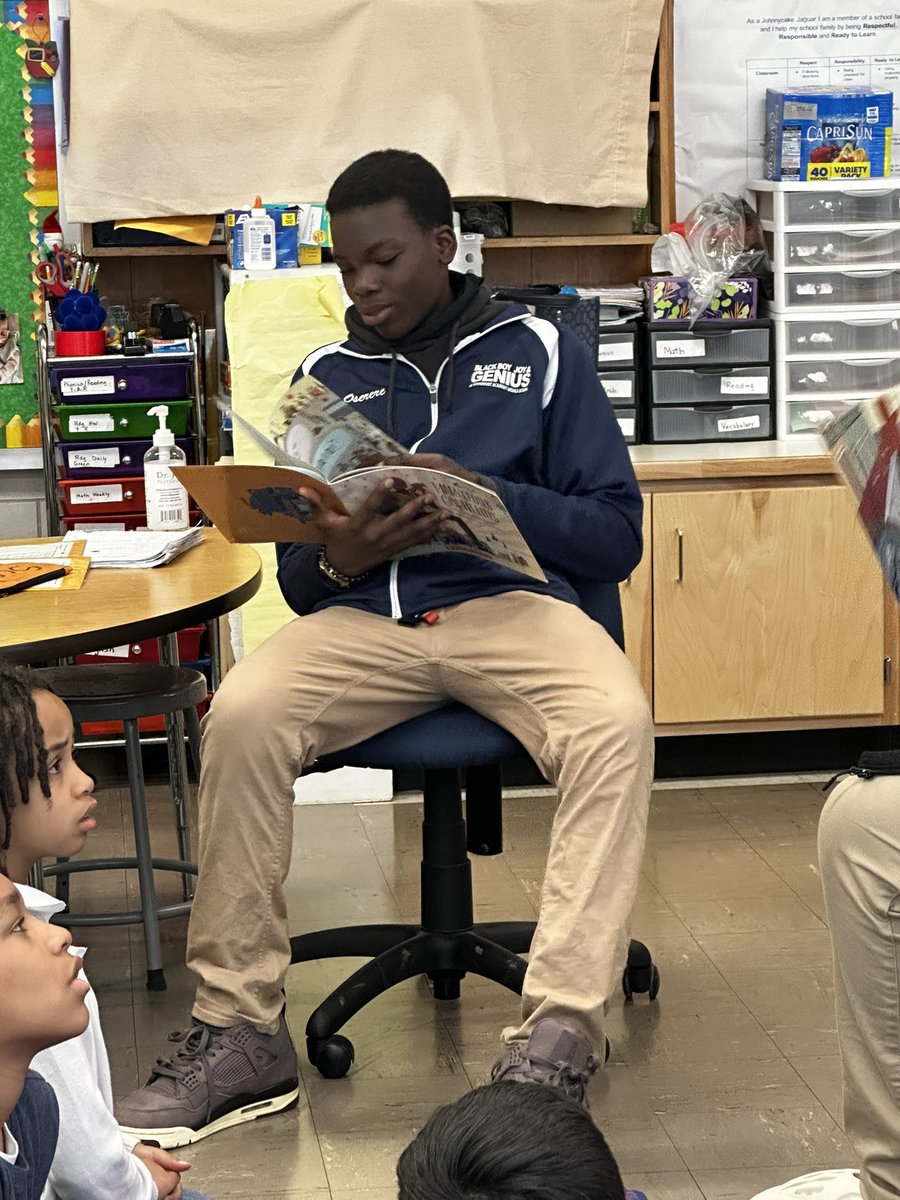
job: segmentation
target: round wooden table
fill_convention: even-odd
[[[0,656],[23,663],[38,663],[151,638],[164,637],[190,625],[209,621],[233,610],[251,599],[260,587],[262,572],[259,556],[250,546],[229,543],[216,529],[207,528],[202,531],[202,543],[165,566],[149,569],[90,569],[82,587],[76,591],[30,590],[0,598]],[[20,540],[1,544],[21,544]]]

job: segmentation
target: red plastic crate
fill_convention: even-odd
[[[81,664],[110,662],[117,663],[159,663],[158,639],[147,639],[139,642],[114,646],[100,651],[76,655],[75,662]],[[207,626],[199,625],[178,631],[177,636],[179,660],[183,662],[192,662],[201,658],[201,642]]]
[[[84,722],[80,727],[83,735],[87,737],[120,736],[125,732],[121,721],[106,721],[104,722]],[[139,732],[148,734],[165,732],[165,721],[163,715],[139,718],[138,724]],[[202,718],[208,709],[212,697],[209,693],[206,699],[197,705],[198,716]]]

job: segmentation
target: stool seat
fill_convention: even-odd
[[[132,719],[178,712],[205,700],[208,687],[205,675],[192,669],[161,664],[102,663],[41,669],[35,672],[42,684],[61,698],[74,711],[77,722]]]
[[[323,757],[315,762],[315,770],[328,770],[343,766],[395,769],[444,769],[474,767],[500,763],[512,758],[529,757],[528,753],[514,736],[487,718],[459,703],[451,704],[406,721],[353,746]]]
[[[184,734],[186,724],[196,763],[199,759],[199,724],[196,706],[207,697],[207,680],[200,671],[162,663],[103,663],[39,669],[35,673],[40,685],[52,691],[69,706],[75,725],[97,722],[122,722],[135,841],[135,855],[84,859],[73,863],[64,858],[41,870],[43,874],[57,879],[57,897],[68,905],[70,876],[98,870],[138,869],[140,908],[136,910],[79,914],[69,911],[54,918],[56,923],[72,927],[142,923],[147,957],[147,986],[152,991],[166,988],[158,921],[190,912],[196,866],[190,860],[190,838],[187,806],[188,784]],[[177,859],[159,858],[152,855],[138,720],[157,716],[165,718],[179,854]],[[153,870],[177,872],[182,878],[183,903],[158,906]]]

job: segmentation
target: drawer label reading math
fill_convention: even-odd
[[[124,500],[123,485],[108,485],[101,487],[94,486],[76,487],[71,489],[69,494],[70,502],[75,505],[109,503],[120,503]]]
[[[107,413],[96,413],[98,414],[71,415],[68,422],[70,433],[99,433],[114,432],[115,426],[113,415]]]
[[[732,376],[724,377],[721,381],[721,395],[742,395],[767,396],[769,392],[769,382],[766,375],[759,376]]]
[[[722,418],[717,420],[717,429],[719,433],[737,432],[760,428],[761,420],[759,415],[749,415],[749,416],[730,418]]]
[[[655,344],[656,359],[700,358],[705,357],[706,353],[706,345],[703,339],[658,339]]]
[[[61,395],[68,397],[84,395],[114,394],[115,390],[115,378],[111,375],[99,375],[97,376],[83,376],[72,378],[65,378],[60,381]]]
[[[118,447],[80,451],[69,451],[68,456],[68,468],[73,469],[89,469],[112,468],[120,465],[120,452]]]

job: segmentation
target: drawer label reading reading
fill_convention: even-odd
[[[69,417],[69,432],[90,433],[99,433],[114,432],[115,427],[113,415],[107,413],[96,413],[98,414],[73,415]]]
[[[701,339],[688,339],[678,340],[660,339],[655,342],[656,359],[699,358],[706,357],[706,342]]]
[[[70,469],[87,469],[112,468],[120,465],[120,453],[117,447],[102,449],[97,449],[86,451],[69,451],[68,456],[68,465]]]
[[[124,500],[123,485],[109,485],[100,487],[95,486],[75,487],[70,490],[69,496],[71,504],[80,504],[120,503]]]
[[[631,379],[605,379],[601,377],[600,381],[609,399],[631,399],[633,394],[633,385]]]
[[[769,391],[769,382],[767,376],[729,376],[721,379],[721,395],[740,395],[767,396]]]
[[[598,348],[598,362],[619,361],[626,361],[631,362],[633,355],[633,347],[630,341],[623,342],[610,342],[600,344]]]
[[[96,376],[84,376],[73,378],[64,378],[60,382],[61,395],[68,397],[86,395],[114,394],[115,390],[115,378],[111,375],[100,375]]]
[[[760,428],[761,420],[759,415],[750,415],[750,416],[730,418],[722,418],[717,420],[717,429],[719,433],[723,433],[736,432]]]

